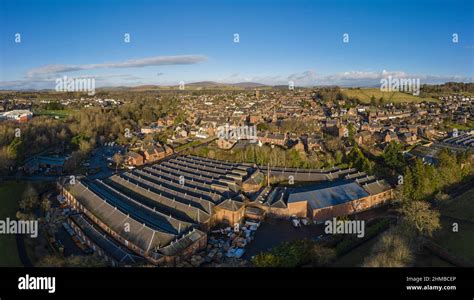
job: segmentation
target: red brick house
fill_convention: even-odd
[[[163,146],[153,146],[149,147],[144,150],[143,151],[143,155],[147,163],[152,162],[154,162],[162,159],[172,154],[173,150],[169,147],[165,145]]]
[[[125,165],[134,166],[140,166],[144,164],[144,158],[141,154],[134,152],[131,151],[127,153],[124,158],[124,163]]]

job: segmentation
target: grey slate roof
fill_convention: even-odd
[[[244,204],[243,202],[236,201],[231,199],[227,199],[218,205],[218,207],[226,209],[226,210],[235,211],[239,210]]]
[[[144,260],[142,257],[136,255],[121,245],[106,234],[100,229],[95,226],[82,214],[76,214],[69,217],[73,220],[73,221],[83,232],[88,238],[103,250],[110,256],[114,258],[118,262],[125,265],[132,265]]]
[[[391,186],[384,180],[378,180],[371,183],[367,183],[362,185],[363,188],[371,195],[373,195],[381,193],[387,191],[391,189]]]
[[[162,248],[158,251],[164,255],[171,256],[177,255],[191,245],[196,241],[206,235],[207,234],[197,229],[193,229],[184,235],[179,239],[176,241],[174,241],[165,247]]]
[[[356,183],[352,182],[331,187],[320,189],[308,189],[304,191],[300,192],[290,193],[288,197],[288,203],[303,201],[308,201],[309,205],[314,209],[318,209],[337,205],[341,204],[368,196],[369,194]]]
[[[97,218],[110,227],[111,229],[142,249],[146,251],[166,245],[176,238],[176,235],[152,229],[145,224],[139,222],[125,213],[108,203],[90,190],[79,181],[76,184],[69,186],[69,191],[77,200],[81,204]],[[125,224],[129,225],[130,230],[126,230]]]

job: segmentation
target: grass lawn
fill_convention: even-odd
[[[378,239],[378,235],[377,237],[372,238],[348,253],[339,258],[331,267],[360,267],[363,263],[365,258],[369,256],[373,247]]]
[[[435,236],[435,242],[452,254],[474,263],[474,227],[473,223],[458,221],[458,232],[453,232],[453,220],[446,219],[442,219],[442,228]],[[469,221],[474,221],[474,196],[473,198],[474,189],[472,189],[453,199],[447,201],[440,206],[440,211],[442,215]]]
[[[72,112],[72,110],[68,110],[64,109],[66,110],[40,110],[35,112],[35,115],[42,115],[46,116],[57,117],[61,119],[65,118],[71,114]]]
[[[473,128],[474,128],[474,122],[470,121],[469,121],[465,124],[459,124],[451,122],[446,122],[444,123],[445,127],[447,127],[453,129],[455,128],[456,129],[464,131],[465,130],[469,130]]]
[[[458,222],[458,232],[452,232],[452,221],[449,222],[444,220],[442,222],[443,227],[437,235],[435,239],[436,242],[450,253],[471,262],[474,262],[474,225],[470,224],[466,222]]]
[[[474,189],[471,189],[459,196],[453,199],[448,200],[442,204],[440,210],[441,214],[452,217],[466,220],[470,221],[474,221]]]
[[[349,97],[356,97],[363,103],[370,104],[371,98],[373,95],[377,101],[383,96],[384,103],[388,103],[390,102],[394,103],[403,102],[420,102],[425,101],[436,102],[439,100],[432,98],[423,98],[406,93],[398,92],[384,92],[377,88],[363,88],[359,89],[342,89],[342,92]]]
[[[0,183],[0,219],[4,221],[7,217],[11,218],[15,218],[16,212],[18,209],[18,202],[24,190],[25,186],[23,183],[8,182]],[[0,267],[19,267],[23,266],[18,255],[15,236],[9,234],[7,235],[0,235]]]
[[[416,261],[414,267],[454,267],[456,266],[442,259],[435,255],[428,252],[429,251],[424,251],[423,253],[417,256]]]
[[[193,141],[179,146],[174,149],[176,151],[174,152],[182,151],[189,148],[197,146],[201,144],[204,144],[208,142],[214,138],[212,137],[210,138],[199,140],[195,140]]]
[[[201,142],[202,141],[196,140],[191,142],[190,142],[186,144],[181,145],[175,148],[176,153],[177,151],[181,151],[190,147],[192,147],[200,144]]]

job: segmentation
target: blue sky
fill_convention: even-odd
[[[355,1],[305,1],[301,0],[273,1],[254,0],[250,1],[169,1],[75,0],[51,1],[0,0],[0,89],[17,88],[52,88],[56,78],[66,75],[72,77],[93,76],[99,86],[154,84],[173,84],[208,80],[224,82],[254,81],[269,84],[285,84],[292,79],[296,85],[310,85],[333,84],[359,86],[372,85],[380,81],[380,77],[389,75],[401,77],[420,78],[422,83],[453,81],[472,81],[474,76],[474,1],[443,0]],[[15,33],[21,33],[21,43],[15,43]],[[343,33],[349,33],[349,43],[343,43]],[[130,43],[123,42],[125,32],[130,34]],[[453,32],[459,35],[458,43],[452,43]],[[240,43],[234,43],[234,33],[239,33]]]

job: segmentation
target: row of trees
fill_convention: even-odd
[[[260,131],[268,131],[273,132],[284,133],[291,132],[300,135],[309,133],[313,133],[320,132],[320,125],[316,122],[307,122],[296,120],[286,120],[276,123],[259,123],[256,128]]]
[[[328,137],[325,141],[326,152],[308,152],[299,151],[293,148],[287,149],[278,146],[272,147],[265,145],[261,147],[253,145],[242,148],[234,149],[230,151],[217,149],[206,147],[200,147],[196,149],[190,150],[190,154],[216,159],[229,160],[237,162],[254,163],[260,165],[280,166],[284,167],[307,168],[315,168],[350,167],[356,168],[361,171],[372,173],[374,168],[375,164],[366,157],[355,142],[350,152],[346,154],[344,153],[346,148],[343,142],[340,138],[332,137]]]
[[[442,150],[438,155],[438,165],[427,165],[418,159],[410,166],[406,167],[403,185],[397,191],[397,198],[400,204],[401,219],[398,224],[382,235],[373,249],[371,254],[364,263],[365,266],[373,267],[410,266],[414,264],[414,259],[421,248],[425,243],[427,238],[432,237],[435,232],[441,228],[440,215],[427,200],[448,186],[460,181],[472,172],[472,165],[466,154],[454,155],[447,150]],[[399,161],[395,160],[394,166],[399,167]]]
[[[420,97],[426,97],[431,96],[435,98],[441,95],[447,95],[455,93],[474,93],[474,83],[450,82],[438,85],[430,85],[422,84],[421,90]]]
[[[467,153],[456,155],[452,153],[447,149],[443,149],[438,153],[437,164],[433,165],[424,164],[422,160],[417,159],[413,165],[405,168],[403,184],[403,198],[410,200],[420,200],[429,198],[446,187],[459,182],[472,172],[472,164]]]
[[[351,150],[347,156],[347,160],[349,164],[350,167],[353,167],[360,171],[362,171],[368,173],[372,173],[374,165],[374,163],[369,160],[362,152],[356,142],[354,145]]]
[[[400,173],[401,173],[407,162],[402,153],[402,144],[399,143],[394,141],[391,141],[384,150],[384,151],[382,155],[382,159],[385,165],[386,166],[391,169]]]
[[[396,197],[401,217],[397,223],[379,237],[370,254],[365,260],[363,266],[372,267],[400,267],[413,265],[417,252],[423,244],[424,238],[430,237],[441,227],[438,212],[431,207],[430,203],[426,201],[434,192],[461,179],[461,157],[457,158],[445,150],[441,151],[438,157],[439,161],[437,165],[424,164],[422,160],[416,159],[411,163],[403,156],[401,144],[392,141],[384,150],[377,163],[377,171],[389,177],[393,177],[398,174],[404,174],[402,184],[396,189]]]
[[[347,95],[343,93],[340,87],[335,86],[333,87],[321,87],[314,90],[313,97],[314,99],[321,102],[335,102],[341,100],[350,100],[347,96]]]
[[[445,148],[438,153],[436,165],[425,164],[421,159],[416,159],[410,166],[401,155],[399,144],[392,143],[386,148],[382,157],[386,166],[398,170],[404,168],[404,176],[403,185],[397,188],[397,198],[400,208],[401,217],[398,223],[382,235],[373,248],[371,254],[364,262],[364,266],[373,267],[393,267],[412,266],[416,256],[421,248],[426,242],[428,238],[432,237],[441,227],[440,218],[440,213],[434,209],[428,200],[448,186],[455,184],[461,181],[472,173],[472,162],[467,153],[455,155]]]
[[[294,149],[286,149],[276,146],[272,148],[266,145],[260,147],[252,145],[241,149],[235,149],[231,151],[215,149],[203,146],[195,149],[189,150],[190,153],[195,155],[202,156],[214,159],[228,160],[237,162],[254,163],[260,165],[281,166],[299,168],[329,168],[342,163],[343,161],[343,154],[339,150],[335,156],[334,156],[329,153],[308,153],[300,152]]]
[[[326,266],[334,260],[336,255],[334,250],[321,245],[313,241],[304,239],[306,240],[296,240],[289,242],[285,242],[267,252],[263,252],[252,258],[252,263],[258,267],[296,267],[309,264],[316,266]]]

